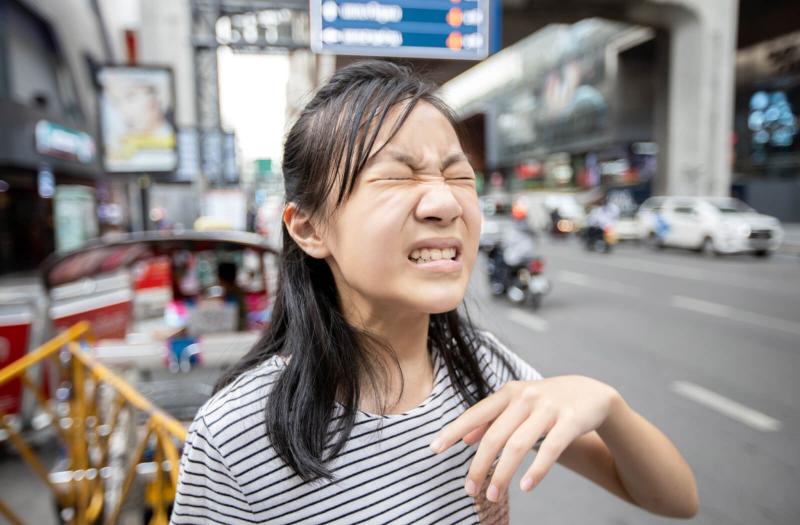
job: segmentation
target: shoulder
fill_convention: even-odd
[[[211,436],[217,437],[224,435],[230,436],[233,430],[240,429],[263,421],[267,398],[274,382],[278,379],[284,367],[282,360],[277,356],[273,356],[266,361],[244,372],[233,381],[213,395],[199,410],[195,418],[195,423],[205,428]],[[217,439],[218,443],[224,442],[224,439]]]
[[[252,451],[266,447],[264,417],[265,401],[271,385],[282,369],[282,365],[274,357],[243,373],[230,384],[219,391],[201,407],[189,428],[181,459],[179,478],[171,520],[173,524],[182,523],[254,523],[248,496],[243,489],[243,463],[247,458],[257,456]]]
[[[476,355],[486,378],[492,388],[496,390],[503,386],[506,382],[513,380],[537,380],[542,379],[542,375],[529,363],[502,343],[495,335],[488,331],[480,331],[476,334],[478,338]]]

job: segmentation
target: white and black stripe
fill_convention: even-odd
[[[407,524],[432,523],[480,523],[476,500],[464,493],[463,484],[474,450],[460,442],[441,455],[432,454],[428,445],[438,432],[462,413],[465,407],[452,384],[440,355],[434,351],[435,374],[434,387],[430,395],[422,404],[403,414],[378,416],[358,411],[355,425],[343,450],[328,465],[335,479],[305,483],[277,456],[265,434],[264,412],[266,395],[285,365],[277,356],[241,376],[202,407],[191,425],[181,460],[179,483],[171,518],[172,524],[321,524],[390,523]],[[511,368],[521,380],[541,379],[536,370],[505,348],[490,334],[486,334],[494,346],[478,349],[478,361],[491,387],[497,389],[513,377]],[[507,518],[507,509],[497,509],[495,515]],[[480,516],[492,516],[484,510]]]

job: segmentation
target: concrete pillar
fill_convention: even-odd
[[[731,140],[734,104],[734,75],[738,6],[737,0],[649,0],[653,4],[660,4],[662,20],[667,20],[669,33],[669,49],[666,109],[663,120],[656,118],[664,128],[657,132],[662,146],[660,157],[660,182],[656,193],[675,195],[728,195],[731,181]]]
[[[317,80],[316,57],[310,50],[299,49],[289,52],[289,75],[286,92],[286,123],[287,129],[292,125],[304,107],[312,99]]]
[[[188,1],[176,0],[139,0],[141,4],[141,25],[139,29],[140,47],[140,63],[148,65],[166,65],[172,68],[175,82],[175,115],[176,123],[180,128],[197,125],[195,101],[195,85],[192,48],[192,20]]]
[[[289,76],[286,93],[286,128],[289,129],[304,107],[310,101],[317,89],[331,77],[336,69],[336,55],[317,55],[306,49],[298,49],[289,52]]]
[[[658,176],[653,180],[652,194],[661,195],[667,194],[668,184],[668,168],[670,156],[669,131],[668,121],[669,111],[668,95],[669,91],[669,69],[670,47],[670,35],[668,31],[664,30],[656,32],[656,63],[653,70],[656,77],[653,82],[654,88],[653,98],[654,102],[653,120],[654,132],[654,138],[658,145]]]
[[[484,138],[485,156],[484,160],[487,172],[485,175],[488,177],[489,172],[497,168],[500,163],[499,140],[499,134],[497,122],[499,115],[496,100],[486,105],[484,121]]]

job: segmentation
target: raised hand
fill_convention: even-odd
[[[529,491],[542,480],[566,448],[579,437],[600,427],[608,417],[616,399],[620,398],[618,392],[607,384],[582,376],[562,376],[534,381],[511,381],[498,391],[466,410],[462,415],[441,431],[430,445],[434,452],[441,453],[460,440],[470,445],[480,442],[466,479],[465,491],[475,497],[499,453],[500,458],[494,470],[486,496],[491,501],[497,501],[505,491],[527,452],[545,435],[535,459],[524,475],[520,485],[522,490]]]

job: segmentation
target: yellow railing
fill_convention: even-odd
[[[174,498],[177,483],[180,445],[186,438],[186,430],[182,424],[150,403],[127,382],[90,356],[85,347],[92,341],[88,322],[80,322],[32,352],[0,370],[0,385],[19,377],[23,385],[35,395],[38,405],[50,418],[56,434],[67,452],[63,470],[50,473],[5,414],[0,411],[0,425],[8,434],[10,442],[34,472],[50,489],[60,512],[62,523],[77,525],[118,522],[138,473],[142,478],[149,467],[145,498],[152,511],[151,525],[167,524],[168,508]],[[61,399],[50,399],[29,373],[37,368],[48,375],[51,389],[59,389]],[[9,506],[0,499],[0,514],[14,525],[24,523]],[[152,453],[153,462],[141,463],[147,451]],[[123,444],[126,438],[136,446],[129,448]]]

